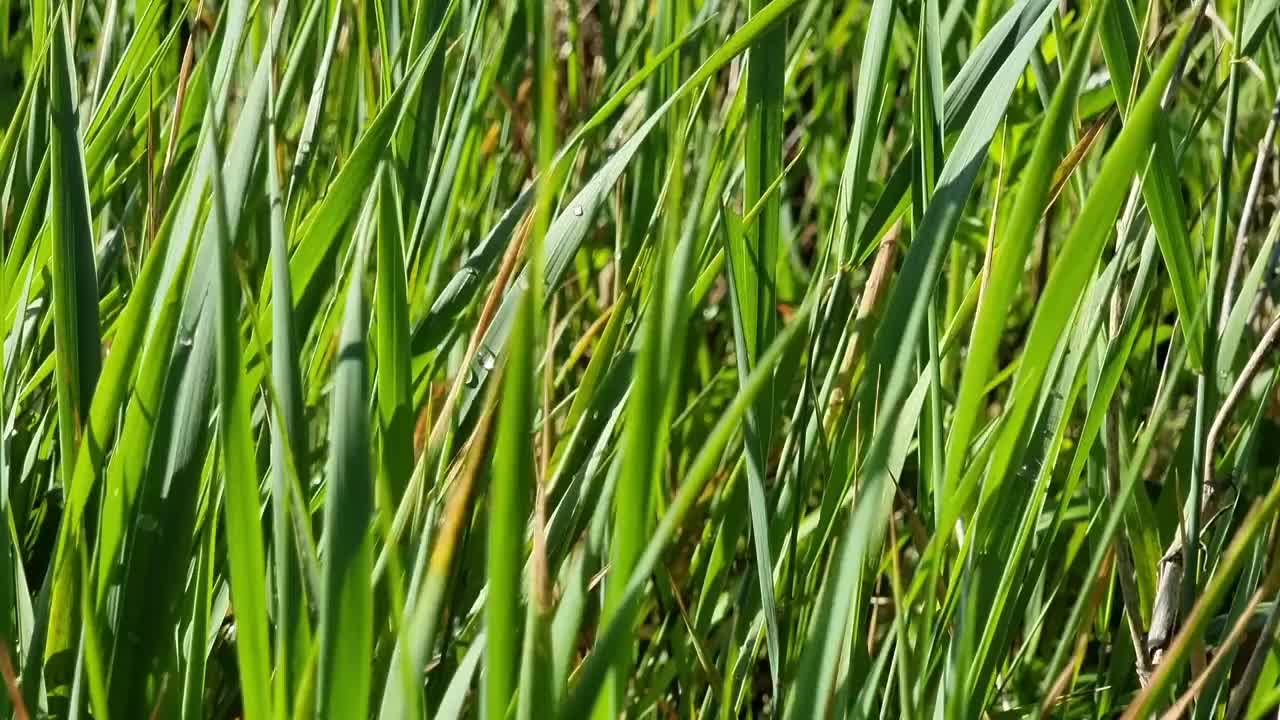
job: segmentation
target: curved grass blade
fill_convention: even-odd
[[[1127,123],[1105,157],[1098,177],[1091,189],[1052,269],[1030,328],[1011,392],[1007,413],[986,474],[996,481],[984,487],[984,496],[995,492],[1023,443],[1022,431],[1046,375],[1054,348],[1083,289],[1096,264],[1132,178],[1149,160],[1161,115],[1160,101],[1174,69],[1180,49],[1188,36],[1189,27],[1175,39],[1135,105]]]
[[[432,717],[438,720],[457,720],[462,716],[467,691],[473,680],[486,646],[485,637],[482,633],[472,640],[467,652],[458,666],[440,703]]]
[[[972,436],[982,394],[989,380],[1018,285],[1022,278],[1035,233],[1049,202],[1053,171],[1067,147],[1067,132],[1092,45],[1093,36],[1108,2],[1103,0],[1094,4],[1079,35],[1066,71],[1060,81],[1041,125],[1031,157],[1022,173],[1023,179],[991,264],[990,273],[983,286],[969,342],[948,440],[946,488],[951,488],[958,481]],[[946,502],[945,494],[936,501]]]

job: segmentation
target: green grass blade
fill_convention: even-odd
[[[58,347],[59,442],[63,460],[63,483],[70,488],[76,452],[101,367],[101,345],[98,314],[97,283],[94,267],[92,225],[79,131],[76,84],[68,41],[69,30],[65,18],[59,20],[53,36],[49,69],[51,95],[50,134],[51,138],[50,221],[55,329]]]
[[[220,174],[215,170],[213,181],[213,241],[217,243],[214,285],[218,326],[217,351],[219,410],[219,440],[225,483],[225,515],[230,581],[237,627],[237,650],[246,718],[271,718],[270,663],[264,542],[261,531],[257,467],[249,403],[249,395],[241,362],[239,291],[231,266],[230,255],[233,237],[229,230]],[[210,114],[207,125],[217,167],[216,123]]]
[[[272,564],[275,600],[275,637],[274,658],[277,689],[274,700],[277,717],[289,717],[312,642],[310,619],[303,589],[302,565],[294,535],[290,509],[297,482],[294,469],[302,467],[306,452],[305,418],[299,364],[299,350],[292,304],[282,299],[293,297],[288,262],[288,244],[284,221],[284,200],[281,187],[282,179],[276,158],[276,124],[273,120],[267,126],[268,143],[266,183],[270,209],[271,280],[275,301],[272,307],[271,377],[280,412],[269,422],[271,437]],[[276,114],[268,110],[268,118]]]
[[[527,299],[519,308],[504,375],[503,393],[493,454],[493,468],[489,492],[487,569],[487,600],[485,606],[485,627],[487,642],[485,657],[485,711],[490,716],[504,716],[515,695],[520,653],[519,627],[524,549],[527,524],[528,495],[534,477],[532,435],[534,386],[534,309]]]
[[[372,649],[373,606],[368,585],[372,569],[372,537],[370,531],[373,508],[367,389],[368,384],[365,303],[363,295],[364,262],[367,251],[362,242],[352,268],[334,374],[327,472],[328,484],[324,503],[323,580],[318,631],[320,646],[317,685],[317,712],[324,717],[364,717],[368,711],[372,671],[367,662],[353,662],[370,656]]]
[[[744,185],[744,207],[755,208],[758,203],[764,203],[756,221],[745,227],[739,245],[731,240],[730,255],[737,256],[730,266],[740,271],[730,273],[735,300],[735,323],[742,377],[746,377],[755,359],[769,346],[776,332],[777,283],[783,240],[781,236],[781,201],[777,193],[768,193],[769,184],[782,175],[783,114],[786,36],[784,27],[775,27],[761,36],[748,52],[746,93],[747,113]],[[773,414],[776,403],[773,386],[768,386],[746,419],[748,491],[760,595],[765,615],[766,635],[774,697],[780,697],[781,650],[773,583],[773,562],[768,529],[769,512],[764,485],[768,456],[772,441]],[[766,4],[754,1],[749,7],[752,15],[759,13]]]
[[[88,411],[99,376],[101,347],[98,310],[98,289],[94,265],[92,225],[79,131],[76,84],[68,37],[70,30],[60,14],[54,28],[49,67],[50,97],[50,173],[49,192],[52,287],[57,374],[58,439],[61,484],[66,492],[74,487],[74,467]],[[57,691],[70,683],[76,639],[69,624],[58,623],[48,637],[46,652],[53,669],[45,674],[51,689]],[[60,577],[66,616],[71,617],[71,604],[81,591],[72,585],[82,563],[69,563]]]
[[[1202,312],[1191,237],[1187,229],[1181,196],[1176,190],[1177,167],[1168,128],[1161,126],[1157,131],[1151,169],[1143,177],[1143,196],[1147,204],[1169,275],[1183,333],[1188,342],[1189,361],[1193,370],[1203,367],[1205,317]],[[1112,83],[1117,105],[1128,123],[1130,104],[1135,97],[1133,81],[1143,66],[1139,54],[1138,28],[1128,5],[1117,3],[1107,8],[1100,36]]]
[[[390,490],[392,508],[398,504],[411,471],[413,462],[410,357],[409,305],[401,235],[394,211],[395,201],[389,173],[382,173],[378,200],[381,218],[378,230],[376,261],[377,271],[376,296],[374,312],[376,324],[377,392],[381,461],[378,471],[383,474],[385,486]]]
[[[1053,171],[1066,151],[1067,130],[1092,45],[1093,34],[1108,3],[1104,0],[1093,5],[1079,35],[1065,74],[1060,80],[1036,139],[1035,147],[1024,171],[1011,214],[1000,234],[1001,242],[996,250],[989,275],[980,294],[948,440],[946,487],[950,488],[958,481],[973,434],[983,390],[990,378],[999,346],[1034,237],[1048,204]],[[945,495],[938,501],[945,502]]]

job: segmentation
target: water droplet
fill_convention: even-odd
[[[194,340],[193,336],[189,334],[184,333],[179,335],[178,340],[180,345],[185,348],[189,348],[193,346]]]
[[[480,367],[487,371],[492,371],[496,364],[496,360],[494,354],[486,348],[482,347],[477,350],[476,356]]]
[[[584,209],[580,206],[574,206],[572,211],[573,211],[574,216],[578,217],[582,217],[584,214]]]
[[[473,367],[467,366],[466,373],[463,382],[466,387],[474,388],[478,383],[477,376]]]

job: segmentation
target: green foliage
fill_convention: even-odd
[[[1276,0],[1205,3],[1020,0],[626,0],[622,2],[442,0],[100,0],[0,3],[0,679],[0,718],[691,718],[1259,717],[1280,705],[1280,482],[1277,119],[1280,55]]]

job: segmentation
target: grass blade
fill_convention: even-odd
[[[373,643],[373,607],[368,585],[372,570],[372,537],[370,530],[373,508],[368,409],[365,301],[363,295],[363,279],[368,239],[362,239],[352,269],[334,373],[327,472],[328,484],[324,503],[323,578],[318,631],[320,647],[317,674],[317,712],[324,717],[364,717],[369,709],[372,670],[366,662],[352,662],[357,658],[369,658]]]

